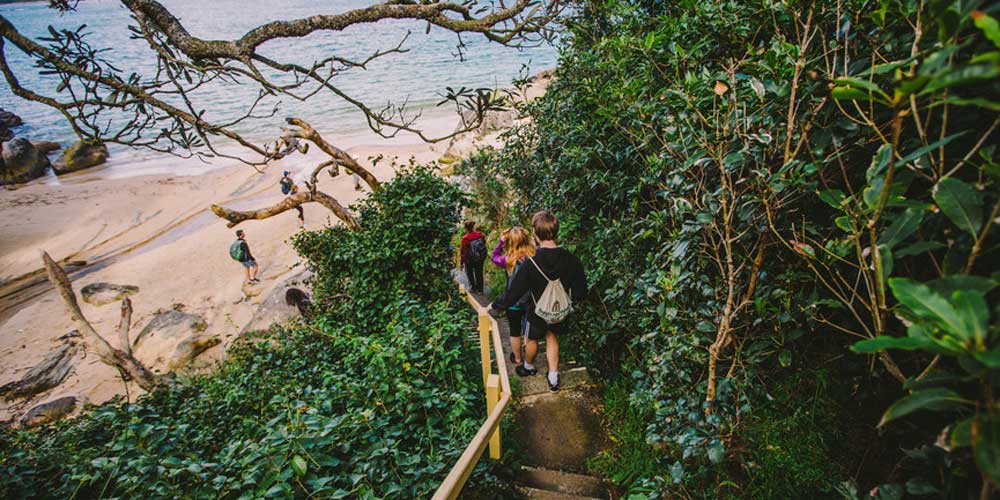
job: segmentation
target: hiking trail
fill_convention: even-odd
[[[511,351],[509,329],[506,319],[499,319],[498,324],[503,345],[504,361],[510,374],[515,404],[512,411],[514,424],[502,434],[502,441],[520,450],[521,469],[515,472],[515,488],[531,500],[606,500],[611,498],[609,486],[599,478],[589,474],[586,461],[608,447],[610,443],[603,426],[600,399],[586,367],[580,366],[562,356],[559,368],[561,389],[555,393],[550,392],[546,379],[548,367],[544,340],[539,342],[538,353],[533,364],[539,370],[535,376],[519,377],[514,373],[515,366],[509,359]],[[485,306],[490,302],[485,295],[473,293],[475,299]],[[565,342],[572,339],[559,339]]]

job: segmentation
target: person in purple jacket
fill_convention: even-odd
[[[517,266],[526,258],[535,255],[535,246],[530,232],[518,225],[503,232],[492,254],[492,262],[495,266],[504,269],[508,279],[507,284],[509,288],[511,278]],[[506,313],[509,326],[511,345],[512,351],[510,355],[510,361],[519,367],[522,363],[522,334],[524,327],[525,314],[531,303],[530,294],[526,294],[508,308]]]

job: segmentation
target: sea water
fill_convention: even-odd
[[[353,69],[333,78],[330,83],[376,111],[390,102],[407,102],[411,113],[420,112],[416,127],[448,133],[457,119],[452,105],[437,106],[446,88],[504,88],[525,71],[531,74],[555,66],[558,52],[551,45],[516,49],[493,43],[474,33],[462,34],[462,57],[458,57],[458,35],[433,26],[427,34],[425,22],[389,20],[377,23],[354,26],[337,33],[315,33],[306,37],[271,41],[260,47],[260,53],[275,60],[306,65],[332,55],[361,61],[375,51],[395,48],[405,36],[405,53],[393,53],[371,62],[366,69]],[[127,75],[133,71],[150,78],[155,72],[156,57],[144,39],[134,39],[127,26],[135,24],[128,10],[115,0],[86,0],[79,2],[77,10],[60,15],[43,1],[0,5],[0,13],[23,34],[35,40],[48,35],[48,27],[74,30],[85,24],[86,40],[95,48],[109,49],[101,55]],[[194,36],[207,39],[236,39],[260,24],[278,20],[290,20],[320,14],[334,14],[376,3],[362,0],[161,0]],[[406,131],[388,142],[370,131],[361,111],[326,89],[303,102],[282,96],[265,99],[256,109],[262,112],[278,106],[276,115],[242,123],[235,129],[258,145],[276,139],[287,115],[306,119],[331,142],[343,148],[361,144],[412,144],[421,140]],[[197,159],[179,159],[171,155],[111,144],[111,161],[99,171],[102,178],[154,174],[197,174],[214,167],[231,165],[233,160],[213,159],[207,164]],[[52,108],[14,96],[5,80],[0,77],[0,107],[20,115],[25,123],[15,133],[33,140],[52,140],[67,146],[77,140],[61,114]],[[245,82],[241,84],[214,84],[199,89],[195,95],[209,120],[223,121],[240,116],[253,102],[260,86]],[[55,94],[59,79],[51,75],[40,75],[32,60],[8,42],[5,47],[7,59],[24,87],[67,101],[67,92]],[[229,152],[240,153],[239,147],[220,137],[217,144]]]

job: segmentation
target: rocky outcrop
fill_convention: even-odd
[[[46,169],[50,165],[47,157],[36,149],[29,140],[22,138],[17,138],[2,144],[2,162],[0,162],[0,185],[21,183],[26,182],[44,175]]]
[[[0,141],[8,141],[14,138],[14,134],[10,129],[19,126],[23,123],[20,117],[13,113],[0,108]]]
[[[217,337],[205,335],[198,335],[183,340],[179,343],[170,357],[167,361],[167,368],[173,371],[182,369],[192,364],[195,358],[206,350],[219,344],[222,341]]]
[[[165,371],[176,370],[183,367],[206,349],[220,342],[216,338],[202,335],[208,324],[201,316],[176,310],[157,313],[136,337],[133,343],[133,354],[141,362],[155,371]]]
[[[105,163],[109,155],[108,150],[106,145],[102,143],[96,144],[90,144],[79,142],[66,149],[60,158],[54,163],[52,167],[55,173],[60,175],[88,168]]]
[[[33,407],[24,414],[21,418],[21,425],[27,427],[38,425],[58,420],[72,413],[82,403],[82,398],[72,395],[60,397]]]
[[[74,368],[77,362],[77,355],[83,351],[79,344],[72,342],[63,345],[49,352],[39,364],[33,367],[19,380],[0,387],[0,393],[8,400],[30,397],[58,386]]]
[[[47,155],[52,152],[59,150],[62,147],[59,143],[51,141],[31,141],[32,145],[43,155]]]
[[[120,285],[103,282],[98,282],[86,285],[81,290],[83,301],[91,305],[100,306],[119,301],[124,298],[139,292],[139,287],[128,285]]]

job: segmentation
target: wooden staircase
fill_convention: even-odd
[[[520,461],[524,464],[516,476],[514,487],[529,500],[608,500],[612,498],[610,487],[600,479],[587,473],[586,460],[608,446],[608,440],[603,427],[597,397],[587,368],[564,360],[560,362],[560,391],[551,393],[546,379],[548,367],[544,341],[540,342],[533,366],[539,370],[535,376],[521,377],[515,375],[515,365],[509,361],[510,346],[508,326],[503,318],[498,323],[504,346],[505,359],[517,403],[516,418],[518,434],[507,434],[506,439],[518,440],[525,451]],[[484,306],[487,302],[485,297],[476,296]]]

